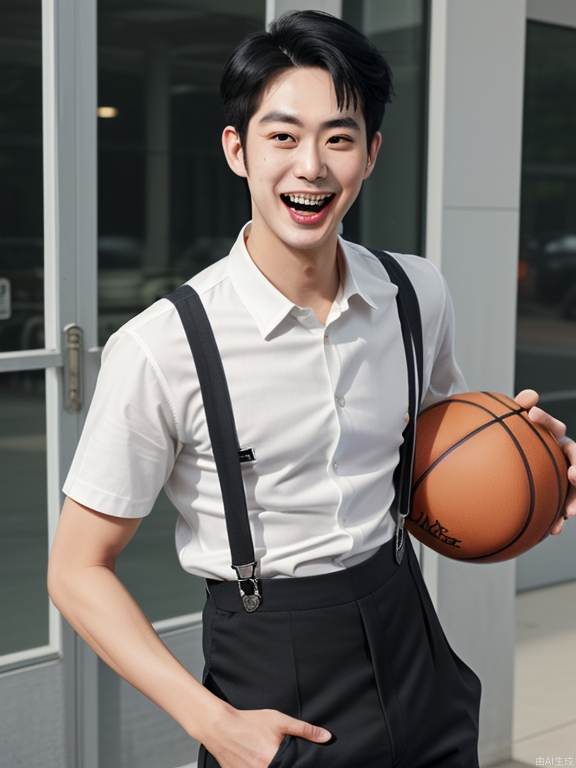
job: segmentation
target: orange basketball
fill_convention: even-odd
[[[548,535],[553,524],[562,516],[569,487],[567,473],[568,459],[552,434],[529,418],[525,409],[507,395],[491,392],[469,392],[458,394],[436,403],[420,412],[417,423],[411,512],[405,525],[413,536],[440,554],[463,561],[481,563],[503,561],[517,556],[533,547]]]

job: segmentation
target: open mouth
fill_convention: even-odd
[[[281,194],[280,196],[283,202],[290,208],[295,211],[312,214],[319,212],[329,204],[335,196],[335,193],[331,193],[316,201],[311,198],[307,198],[285,194]]]

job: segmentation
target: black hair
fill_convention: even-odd
[[[261,31],[250,34],[234,49],[225,65],[220,84],[220,93],[224,103],[225,124],[234,126],[244,148],[249,121],[259,107],[263,91],[271,78],[290,67],[319,67],[329,72],[334,84],[339,110],[347,109],[350,103],[355,110],[360,106],[365,120],[368,151],[373,137],[379,128],[386,106],[394,93],[390,66],[382,54],[362,33],[346,22],[326,12],[306,10],[285,13],[270,24],[268,32]]]

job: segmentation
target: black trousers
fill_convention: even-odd
[[[292,735],[285,736],[269,768],[478,768],[477,746],[481,684],[476,674],[455,654],[445,636],[427,590],[412,544],[407,536],[405,557],[399,566],[394,560],[392,539],[366,561],[342,571],[308,577],[261,579],[263,603],[254,614],[242,609],[237,583],[207,579],[209,593],[203,611],[204,685],[216,695],[240,709],[272,708],[331,730],[333,739],[320,745]],[[213,768],[219,764],[201,744],[197,768]]]

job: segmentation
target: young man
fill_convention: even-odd
[[[209,361],[206,329],[179,314],[192,292],[155,302],[110,337],[83,434],[63,489],[67,496],[50,558],[49,595],[78,632],[114,670],[170,714],[202,745],[198,767],[247,768],[290,766],[441,768],[476,766],[480,681],[448,645],[425,587],[409,539],[399,564],[394,558],[393,479],[406,426],[411,420],[407,361],[396,302],[399,289],[374,253],[337,235],[339,225],[374,167],[383,138],[378,130],[391,89],[390,67],[360,32],[329,15],[310,11],[285,15],[269,29],[245,39],[229,59],[221,84],[228,119],[221,140],[229,167],[248,182],[253,212],[229,254],[189,280],[214,332],[230,396],[228,403],[217,366]],[[175,540],[183,569],[206,579],[209,593],[204,612],[205,673],[202,686],[173,657],[114,573],[114,562],[151,509],[162,486],[180,512]],[[468,387],[454,358],[454,311],[444,278],[432,263],[415,255],[393,254],[416,290],[422,321],[424,356],[421,407]],[[230,549],[252,543],[257,571],[242,572]],[[568,445],[564,426],[546,414],[538,417]],[[233,467],[217,457],[230,448],[243,454]],[[232,422],[225,422],[231,402],[238,445],[232,445]],[[528,407],[536,394],[527,389],[517,400]]]

